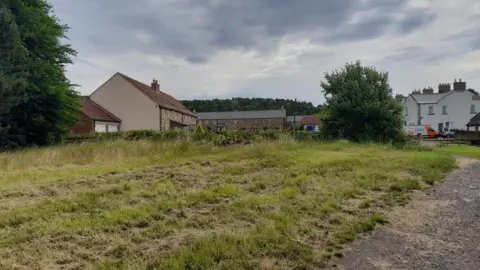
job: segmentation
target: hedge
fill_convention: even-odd
[[[291,139],[304,141],[305,140],[317,140],[321,139],[319,134],[306,131],[290,131],[280,132],[270,131],[262,132],[232,131],[208,132],[199,126],[195,131],[180,130],[164,131],[158,131],[144,130],[120,132],[104,133],[72,134],[65,138],[64,142],[68,143],[73,142],[93,141],[112,140],[120,139],[127,140],[138,140],[142,139],[155,140],[180,140],[203,141],[210,141],[219,144],[230,144],[235,142],[239,143],[246,142],[252,142],[262,140],[272,140]]]

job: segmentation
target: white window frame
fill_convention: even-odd
[[[447,105],[443,105],[442,108],[442,114],[447,115],[448,113],[447,109]]]
[[[475,104],[472,104],[470,107],[470,114],[476,114],[476,109],[475,106],[476,108]]]
[[[434,106],[433,105],[429,105],[428,108],[428,114],[430,115],[434,115],[435,114],[434,110]]]

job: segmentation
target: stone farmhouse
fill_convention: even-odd
[[[197,124],[203,125],[206,129],[215,131],[230,130],[261,131],[280,131],[285,129],[286,125],[286,110],[283,109],[277,110],[241,111],[215,112],[204,112],[196,113],[197,119]]]
[[[480,108],[480,96],[474,93],[474,91],[468,90],[465,82],[460,80],[455,80],[452,90],[451,84],[440,84],[438,87],[438,92],[434,92],[434,88],[424,88],[423,91],[416,90],[403,99],[396,98],[401,100],[403,107],[404,125],[429,125],[433,128],[440,131],[448,131],[454,129],[460,129],[465,130],[471,118],[479,112]]]
[[[164,131],[179,128],[183,128],[196,125],[196,116],[176,99],[161,90],[157,80],[153,80],[151,85],[147,85],[120,73],[116,73],[89,96],[82,99],[82,108],[81,121],[70,130],[74,133],[103,132],[141,130],[147,130]]]

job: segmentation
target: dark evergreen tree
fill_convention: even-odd
[[[75,55],[75,51],[70,46],[61,43],[61,39],[65,37],[67,26],[61,25],[53,14],[51,5],[45,0],[11,0],[6,2],[6,6],[12,13],[20,31],[20,36],[31,62],[27,68],[28,74],[24,79],[28,82],[25,91],[29,101],[20,104],[12,109],[12,122],[15,124],[10,127],[10,132],[16,135],[17,143],[23,145],[44,145],[58,141],[78,119],[78,115],[80,103],[76,93],[65,75],[65,65],[72,63],[71,57]]]
[[[11,133],[12,121],[11,113],[13,108],[26,101],[25,88],[27,84],[25,78],[28,74],[25,71],[28,64],[27,56],[27,52],[22,44],[18,27],[12,14],[1,2],[0,4],[0,149],[9,148],[15,145],[15,136]]]

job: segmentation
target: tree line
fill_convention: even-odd
[[[257,98],[243,98],[238,97],[230,99],[195,100],[182,100],[182,104],[192,111],[201,112],[212,112],[235,111],[271,110],[277,110],[283,107],[286,111],[287,115],[311,115],[319,113],[321,110],[321,105],[315,106],[310,102],[287,99]]]
[[[67,26],[61,25],[52,13],[52,6],[45,0],[10,0],[0,2],[0,147],[4,149],[20,146],[49,144],[59,141],[62,137],[77,120],[80,105],[77,96],[65,74],[65,65],[72,63],[72,58],[76,53],[70,46],[61,43],[61,38],[65,37]]]

